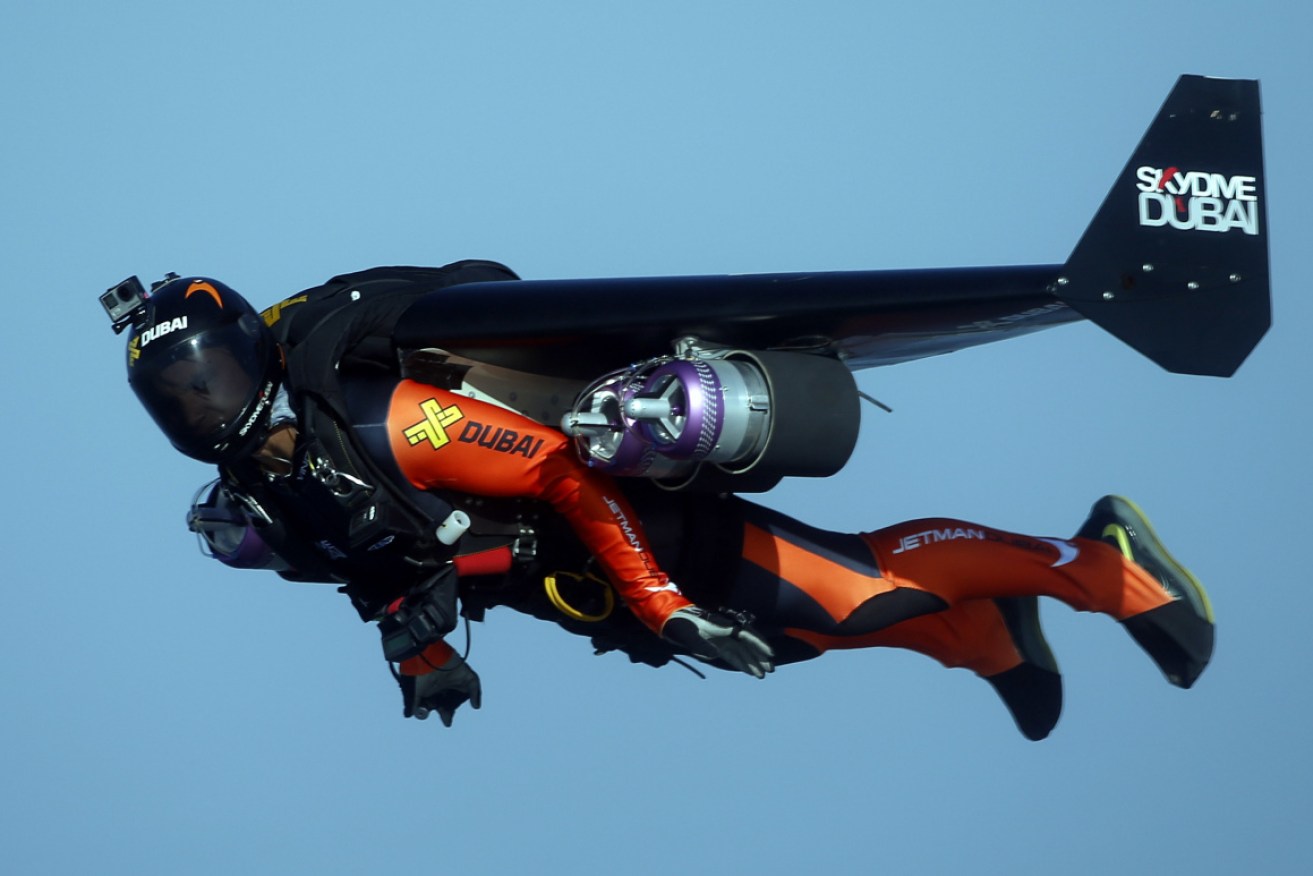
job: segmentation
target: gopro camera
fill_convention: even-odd
[[[134,275],[112,287],[101,296],[100,301],[111,321],[115,333],[121,333],[126,326],[144,316],[145,310],[145,290],[140,280]]]
[[[121,333],[128,324],[141,324],[145,322],[148,295],[138,277],[134,275],[110,288],[101,296],[100,300],[110,319],[115,333]],[[152,292],[180,276],[170,271],[163,279],[153,282],[150,288]]]

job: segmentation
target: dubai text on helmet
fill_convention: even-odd
[[[188,319],[185,315],[166,322],[162,322],[143,331],[140,336],[140,346],[144,347],[152,341],[172,332],[187,329]]]

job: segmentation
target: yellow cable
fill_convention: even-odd
[[[593,623],[605,620],[613,612],[615,602],[613,590],[608,583],[591,575],[587,576],[569,572],[555,572],[544,577],[544,588],[551,604],[568,617],[581,622]],[[557,576],[564,576],[578,581],[591,580],[598,584],[603,590],[604,607],[600,614],[586,614],[568,603],[560,593],[557,583]]]

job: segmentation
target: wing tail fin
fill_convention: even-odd
[[[1052,291],[1076,310],[1171,372],[1231,376],[1270,326],[1269,275],[1259,91],[1258,82],[1182,75],[1070,257]]]

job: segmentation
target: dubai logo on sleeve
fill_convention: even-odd
[[[424,419],[405,429],[403,433],[410,445],[417,445],[427,440],[433,450],[440,449],[449,443],[450,439],[445,429],[463,418],[461,410],[454,404],[445,408],[433,397],[420,403],[419,407],[424,415]]]

